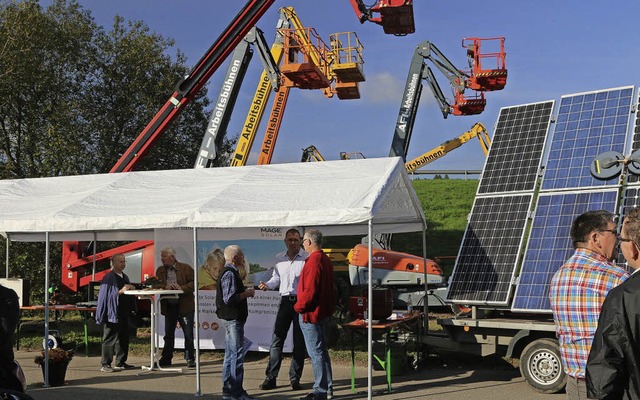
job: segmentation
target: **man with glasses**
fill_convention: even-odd
[[[582,213],[573,221],[570,232],[575,252],[553,276],[550,285],[550,301],[556,327],[556,331],[564,370],[567,375],[566,393],[568,399],[586,399],[585,367],[598,320],[601,307],[608,292],[628,278],[628,272],[612,263],[617,256],[617,233],[613,214],[605,210]]]
[[[325,329],[334,311],[334,283],[333,266],[329,258],[322,250],[322,233],[315,229],[310,229],[305,232],[302,242],[303,247],[309,255],[306,261],[301,274],[298,289],[298,298],[294,308],[300,315],[300,326],[304,336],[306,346],[314,372],[314,380],[313,391],[299,400],[331,400],[333,396],[333,387],[331,363],[325,339]]]
[[[261,390],[268,390],[276,388],[276,380],[281,366],[283,347],[289,328],[293,323],[293,354],[289,374],[290,384],[293,390],[301,390],[300,379],[302,375],[305,357],[305,344],[299,321],[299,314],[293,309],[297,299],[298,283],[303,266],[308,255],[301,247],[301,235],[297,229],[293,228],[286,231],[284,240],[287,250],[276,255],[276,262],[271,278],[266,282],[260,282],[258,288],[262,290],[274,290],[278,288],[281,297],[275,321],[269,356],[269,361],[266,368],[266,378],[260,386]]]
[[[640,372],[637,368],[640,364],[640,299],[640,274],[636,273],[640,265],[640,250],[638,246],[640,242],[640,209],[632,208],[625,217],[619,238],[619,246],[629,266],[633,271],[631,277],[619,286],[611,290],[604,301],[587,364],[586,371],[586,382],[589,398],[598,399],[640,399]]]

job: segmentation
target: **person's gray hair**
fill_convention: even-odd
[[[308,229],[310,230],[306,230],[304,236],[308,239],[313,243],[320,247],[322,246],[323,235],[322,234],[319,230],[315,229]]]
[[[123,257],[121,258],[125,259],[125,255],[122,253],[117,253],[113,255],[110,261],[110,264],[112,268],[114,265],[114,259],[116,259],[116,257]]]
[[[224,257],[226,262],[232,262],[234,257],[239,254],[243,254],[243,253],[241,249],[238,245],[228,245],[224,250]]]
[[[160,254],[166,253],[167,254],[173,255],[174,257],[176,256],[176,252],[174,248],[170,246],[165,246],[167,247],[162,248],[160,252]]]

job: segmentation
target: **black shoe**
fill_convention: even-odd
[[[300,398],[300,400],[324,400],[326,399],[326,395],[325,394],[317,393],[310,393],[305,396]]]
[[[187,367],[190,368],[195,368],[196,366],[195,360],[187,360]]]
[[[275,389],[276,387],[276,380],[274,379],[268,379],[268,378],[264,380],[264,382],[258,387],[262,390],[268,390]]]
[[[290,384],[292,389],[297,391],[302,389],[302,387],[300,384],[298,379],[293,379],[295,380],[291,380]]]
[[[161,358],[160,359],[158,362],[158,365],[161,367],[167,367],[172,365],[172,363],[171,359]]]
[[[124,364],[117,365],[113,368],[116,370],[124,370],[135,369],[136,367],[132,365],[126,363],[122,363]]]

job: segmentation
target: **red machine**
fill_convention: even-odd
[[[350,0],[353,8],[358,16],[361,23],[368,21],[376,23],[382,26],[385,34],[393,34],[397,36],[403,36],[415,32],[414,18],[412,0],[379,0],[372,6],[366,6],[362,0]],[[373,15],[378,13],[378,17]]]
[[[425,40],[416,46],[411,62],[393,137],[390,156],[401,156],[405,161],[421,94],[424,80],[431,90],[439,106],[444,118],[451,114],[455,116],[473,115],[483,113],[486,103],[484,92],[500,90],[506,86],[507,72],[505,60],[504,37],[498,38],[464,38],[462,44],[467,50],[467,56],[470,70],[464,71],[459,69],[432,43]],[[454,94],[454,102],[446,98],[431,69],[426,62],[431,62],[449,81]],[[494,43],[498,43],[496,51],[485,52],[486,47]],[[495,60],[496,66],[487,65],[491,59]],[[473,94],[466,94],[465,89],[473,90]],[[484,43],[485,49],[481,49]]]
[[[413,285],[422,286],[426,275],[427,285],[441,285],[446,283],[442,269],[433,260],[427,259],[425,265],[425,260],[421,257],[405,253],[375,248],[372,251],[372,260],[373,264],[372,279],[376,285],[385,286],[409,286]],[[367,284],[368,266],[368,247],[360,244],[354,247],[349,255],[350,264],[349,269],[350,281],[353,286]]]

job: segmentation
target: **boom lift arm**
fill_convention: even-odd
[[[158,137],[178,115],[182,110],[197,94],[230,53],[276,0],[250,0],[232,21],[187,76],[179,82],[175,91],[137,138],[116,163],[110,172],[127,172],[131,170],[149,149]]]
[[[408,173],[411,173],[420,168],[444,156],[454,149],[456,149],[469,141],[475,137],[478,138],[481,148],[485,156],[487,155],[491,142],[489,135],[484,125],[480,123],[476,123],[470,130],[455,138],[445,142],[433,149],[412,160],[405,163],[405,167]]]
[[[280,73],[278,65],[273,58],[265,39],[262,31],[256,27],[253,27],[233,52],[223,84],[211,114],[195,164],[195,168],[210,167],[216,158],[223,141],[243,79],[253,55],[250,45],[254,44],[264,66],[264,70],[271,86],[277,90],[280,85]]]
[[[401,156],[405,161],[422,90],[422,80],[426,81],[435,97],[445,119],[450,113],[456,116],[480,114],[486,105],[483,92],[497,90],[501,90],[506,84],[507,71],[505,65],[504,38],[491,38],[485,39],[474,38],[463,40],[463,45],[467,50],[471,71],[465,72],[456,68],[435,45],[427,41],[423,41],[416,47],[412,58],[402,101],[397,120],[389,156]],[[454,92],[455,101],[452,103],[446,99],[430,67],[426,66],[429,60],[448,80]],[[480,49],[483,40],[500,40],[500,51],[495,53],[481,54]],[[480,60],[486,57],[494,57],[499,61],[496,69],[482,69]],[[476,96],[467,98],[463,95],[467,88],[476,91]],[[473,44],[467,44],[470,39]]]
[[[314,145],[311,145],[303,149],[302,159],[301,157],[301,162],[320,161],[325,161],[325,159]]]

